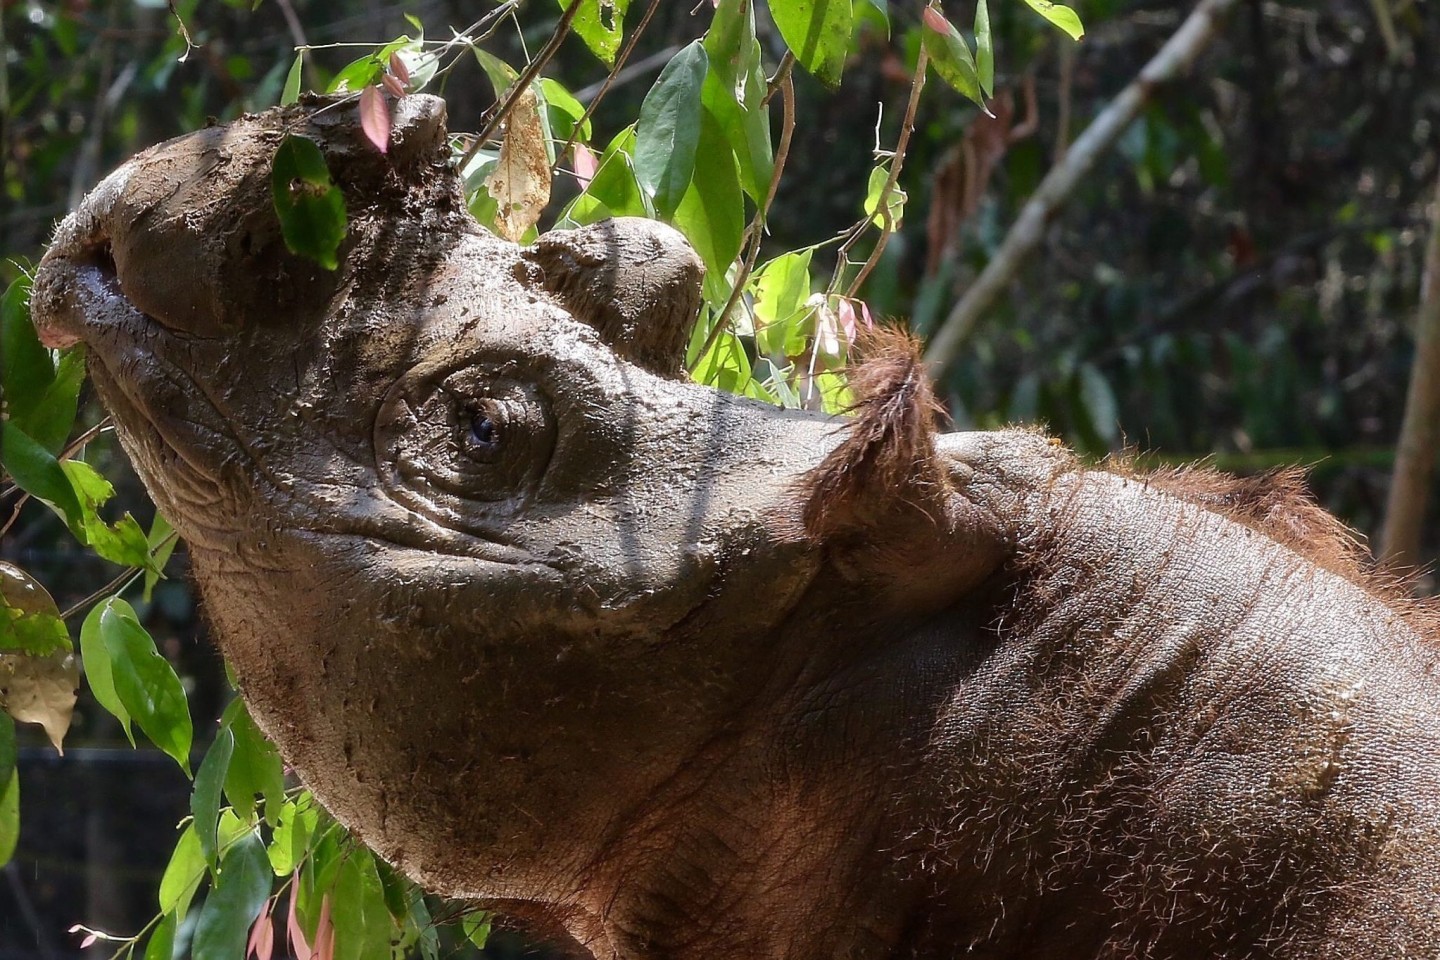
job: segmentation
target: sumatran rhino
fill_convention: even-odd
[[[47,343],[88,343],[92,376],[147,487],[188,543],[207,611],[254,715],[304,781],[359,838],[430,891],[491,902],[531,923],[550,923],[600,958],[1440,957],[1440,659],[1429,614],[1362,572],[1351,539],[1286,476],[1247,483],[1194,472],[1149,475],[1084,467],[1058,443],[1026,430],[935,435],[929,390],[908,340],[879,334],[855,376],[858,410],[845,421],[781,410],[687,382],[682,364],[702,269],[680,236],[662,225],[627,219],[545,236],[527,249],[492,237],[471,220],[449,168],[441,102],[412,96],[399,101],[390,154],[379,155],[342,110],[306,103],[163,143],[119,168],[63,223],[35,281],[33,311]],[[286,131],[321,143],[352,216],[336,272],[287,252],[271,203],[270,160]]]

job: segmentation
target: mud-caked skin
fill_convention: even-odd
[[[686,382],[681,361],[698,298],[700,264],[678,234],[652,222],[620,220],[548,235],[528,250],[494,238],[471,221],[449,169],[440,101],[414,95],[398,101],[390,154],[369,146],[348,107],[315,100],[158,145],[113,173],[61,227],[36,279],[32,311],[47,343],[86,342],[92,376],[149,491],[189,544],[206,609],[255,717],[317,796],[362,840],[433,892],[488,901],[600,958],[1344,958],[1440,957],[1440,657],[1425,615],[1365,581],[1320,513],[1284,491],[1180,474],[1160,478],[1084,469],[1059,445],[1024,430],[933,436],[915,415],[928,397],[916,363],[890,350],[850,424],[780,410]],[[321,143],[351,213],[340,269],[332,274],[286,251],[271,207],[270,160],[286,132]]]

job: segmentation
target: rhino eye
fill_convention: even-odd
[[[534,487],[548,464],[555,440],[555,428],[547,397],[533,385],[477,366],[446,373],[421,373],[401,380],[391,389],[376,425],[377,456],[391,492],[415,508],[458,527],[482,516],[470,516],[477,503],[519,505]]]

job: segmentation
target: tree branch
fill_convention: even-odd
[[[1437,182],[1436,201],[1431,210],[1432,224],[1426,255],[1416,326],[1416,347],[1379,548],[1380,559],[1400,571],[1420,566],[1421,533],[1433,477],[1437,446],[1440,442],[1440,182]]]
[[[993,304],[1024,262],[1042,241],[1045,227],[1103,153],[1109,149],[1153,97],[1157,88],[1183,74],[1218,31],[1220,20],[1236,0],[1201,0],[1187,19],[1136,77],[1072,144],[1063,161],[1052,168],[1023,209],[999,249],[953,309],[932,338],[924,357],[933,375],[939,377],[957,357],[961,347],[983,313]]]

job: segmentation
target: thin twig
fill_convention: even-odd
[[[781,137],[776,152],[771,177],[764,200],[747,228],[743,243],[748,244],[748,252],[743,260],[730,294],[696,359],[697,364],[713,348],[721,333],[728,325],[728,318],[741,296],[758,256],[767,216],[787,161],[795,124],[794,89],[789,67],[794,61],[787,51],[788,63],[783,61],[775,76],[782,98],[783,115]]]
[[[105,585],[63,612],[60,619],[66,620],[108,594],[118,595],[145,572],[145,567],[133,566],[127,568]],[[149,549],[149,556],[153,557],[179,535],[173,530]]]
[[[0,530],[0,538],[4,537],[16,522],[24,506],[31,496],[28,492],[22,495],[17,501],[8,520]]]
[[[457,164],[456,169],[463,170],[485,142],[499,129],[520,98],[543,69],[558,51],[582,5],[582,0],[574,0],[565,10],[549,40],[512,85],[499,109],[475,139]]]
[[[612,68],[607,74],[599,90],[586,107],[580,120],[573,126],[570,136],[562,149],[556,152],[556,166],[552,168],[552,174],[566,153],[571,150],[585,125],[591,118],[600,103],[611,88],[659,6],[661,0],[652,0],[642,18],[627,39],[625,46],[620,51]]]
[[[852,299],[878,262],[895,228],[889,206],[889,197],[896,187],[903,165],[927,71],[927,56],[923,45],[918,55],[908,103],[886,181],[879,196],[878,211],[882,219],[881,232],[869,256],[847,289],[845,296]]]

